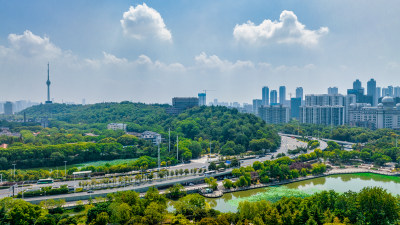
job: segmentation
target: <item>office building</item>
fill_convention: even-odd
[[[269,88],[266,86],[265,85],[262,89],[262,105],[267,106],[265,105],[269,105]]]
[[[306,95],[305,100],[305,105],[300,107],[300,122],[303,123],[319,124],[328,125],[332,125],[336,126],[344,124],[346,115],[345,112],[345,96],[338,94],[333,95],[325,94],[320,95]]]
[[[333,106],[338,105],[343,106],[344,104],[344,96],[339,94],[335,95],[322,94],[318,95],[310,94],[312,95],[306,95],[305,98],[305,106]]]
[[[13,103],[8,101],[4,103],[4,114],[7,115],[12,115],[13,113]]]
[[[382,97],[388,96],[392,96],[391,95],[389,88],[382,88]]]
[[[355,126],[367,127],[373,129],[379,129],[383,128],[398,129],[400,128],[400,103],[396,104],[394,98],[389,96],[386,96],[382,98],[382,101],[376,107],[368,106],[357,104],[352,104],[349,113],[350,120],[349,123],[350,125]]]
[[[394,87],[394,96],[392,97],[400,97],[400,87],[399,86],[395,86],[397,87]]]
[[[367,96],[371,96],[372,98],[372,106],[376,106],[377,104],[378,98],[376,96],[376,81],[374,79],[370,79],[367,83]]]
[[[389,95],[387,96],[393,97],[394,93],[393,94],[394,91],[393,86],[388,86],[388,93]],[[385,97],[384,95],[383,97]]]
[[[328,94],[331,95],[337,95],[338,93],[338,88],[336,87],[329,87],[328,90]]]
[[[277,91],[275,90],[271,90],[270,95],[270,104],[272,105],[276,104],[275,105],[278,103],[277,100],[278,95],[277,97]]]
[[[327,105],[325,106],[304,106],[300,107],[300,122],[303,123],[317,124],[337,126],[342,125],[344,124],[345,116],[345,111],[344,106],[336,105],[330,106],[332,105]]]
[[[206,93],[198,93],[198,98],[199,106],[205,106],[206,104]]]
[[[253,113],[253,106],[252,104],[244,103],[243,102],[243,106],[241,112],[246,113]]]
[[[378,99],[382,97],[382,92],[381,87],[376,87],[376,98]]]
[[[256,115],[258,115],[258,108],[261,107],[262,103],[262,99],[253,99],[253,113]]]
[[[286,87],[284,86],[280,86],[279,89],[279,103],[283,105],[284,105],[288,104],[286,102]]]
[[[299,121],[300,119],[300,107],[302,103],[302,102],[301,98],[291,98],[290,105],[291,115],[291,119],[295,119]]]
[[[353,89],[358,90],[359,89],[363,89],[362,86],[362,84],[360,80],[358,78],[357,80],[353,82]]]
[[[289,108],[280,104],[281,105],[278,105],[262,106],[258,108],[258,114],[266,123],[270,124],[274,124],[287,123],[289,120]]]
[[[111,123],[107,125],[107,129],[112,130],[122,130],[126,131],[126,128],[127,124],[121,123]]]
[[[296,98],[300,98],[303,102],[303,88],[301,87],[297,87],[296,90]]]
[[[346,95],[345,98],[345,124],[349,124],[349,111],[350,107],[352,104],[356,104],[356,96],[352,94],[348,95]],[[362,103],[365,104],[367,103]]]
[[[172,107],[166,109],[166,112],[170,114],[175,114],[175,115],[180,113],[187,109],[194,107],[199,105],[199,98],[193,97],[174,97],[172,100]]]

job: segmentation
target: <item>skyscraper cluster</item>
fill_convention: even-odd
[[[377,87],[377,83],[374,79],[370,79],[367,83],[366,92],[360,80],[356,79],[353,83],[352,88],[347,90],[347,95],[339,94],[339,87],[329,87],[326,94],[307,94],[303,99],[303,87],[297,87],[295,93],[295,97],[290,96],[290,99],[286,99],[286,86],[280,86],[278,90],[271,90],[266,86],[262,87],[262,99],[253,99],[253,113],[259,116],[268,123],[285,123],[292,119],[296,119],[302,123],[320,124],[337,126],[347,124],[353,126],[359,126],[368,127],[373,129],[380,128],[400,128],[400,86]]]

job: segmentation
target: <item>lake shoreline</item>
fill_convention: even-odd
[[[210,198],[218,198],[222,197],[223,194],[228,193],[237,192],[255,189],[268,187],[285,185],[297,182],[309,180],[334,175],[338,175],[347,174],[368,173],[381,175],[388,176],[400,176],[399,172],[394,173],[381,171],[377,170],[364,169],[354,168],[346,168],[342,169],[333,169],[329,171],[322,174],[317,175],[313,175],[287,180],[263,184],[252,185],[248,187],[244,187],[227,189],[224,188],[220,190],[222,193],[222,195],[219,194],[217,195],[208,194],[210,195],[204,195],[205,197]]]

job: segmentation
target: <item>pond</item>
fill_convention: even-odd
[[[400,195],[400,177],[387,176],[368,173],[360,173],[358,174],[353,174],[335,175],[297,182],[286,185],[265,188],[255,189],[244,191],[225,194],[220,198],[214,199],[209,198],[206,200],[211,207],[222,212],[235,212],[240,201],[245,201],[243,200],[251,201],[268,200],[273,202],[277,201],[284,196],[288,197],[292,196],[299,197],[306,197],[318,192],[325,190],[332,190],[341,193],[351,190],[357,192],[361,190],[362,188],[370,186],[378,186],[383,188],[395,195]]]

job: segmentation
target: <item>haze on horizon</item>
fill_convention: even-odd
[[[43,103],[46,97],[47,62],[50,62],[51,97],[57,102],[72,102],[80,103],[84,97],[87,103],[130,100],[135,102],[158,103],[170,103],[173,96],[195,96],[204,89],[217,90],[208,93],[207,103],[216,97],[221,101],[251,102],[253,98],[260,98],[262,85],[277,90],[281,84],[287,86],[287,99],[297,86],[303,86],[305,94],[324,93],[329,86],[339,86],[339,93],[345,93],[355,79],[361,79],[365,88],[367,80],[373,78],[377,80],[377,86],[400,85],[400,61],[398,40],[400,40],[400,3],[394,0],[388,1],[284,1],[199,1],[169,0],[147,1],[74,1],[14,1],[0,0],[0,101],[24,99]]]

